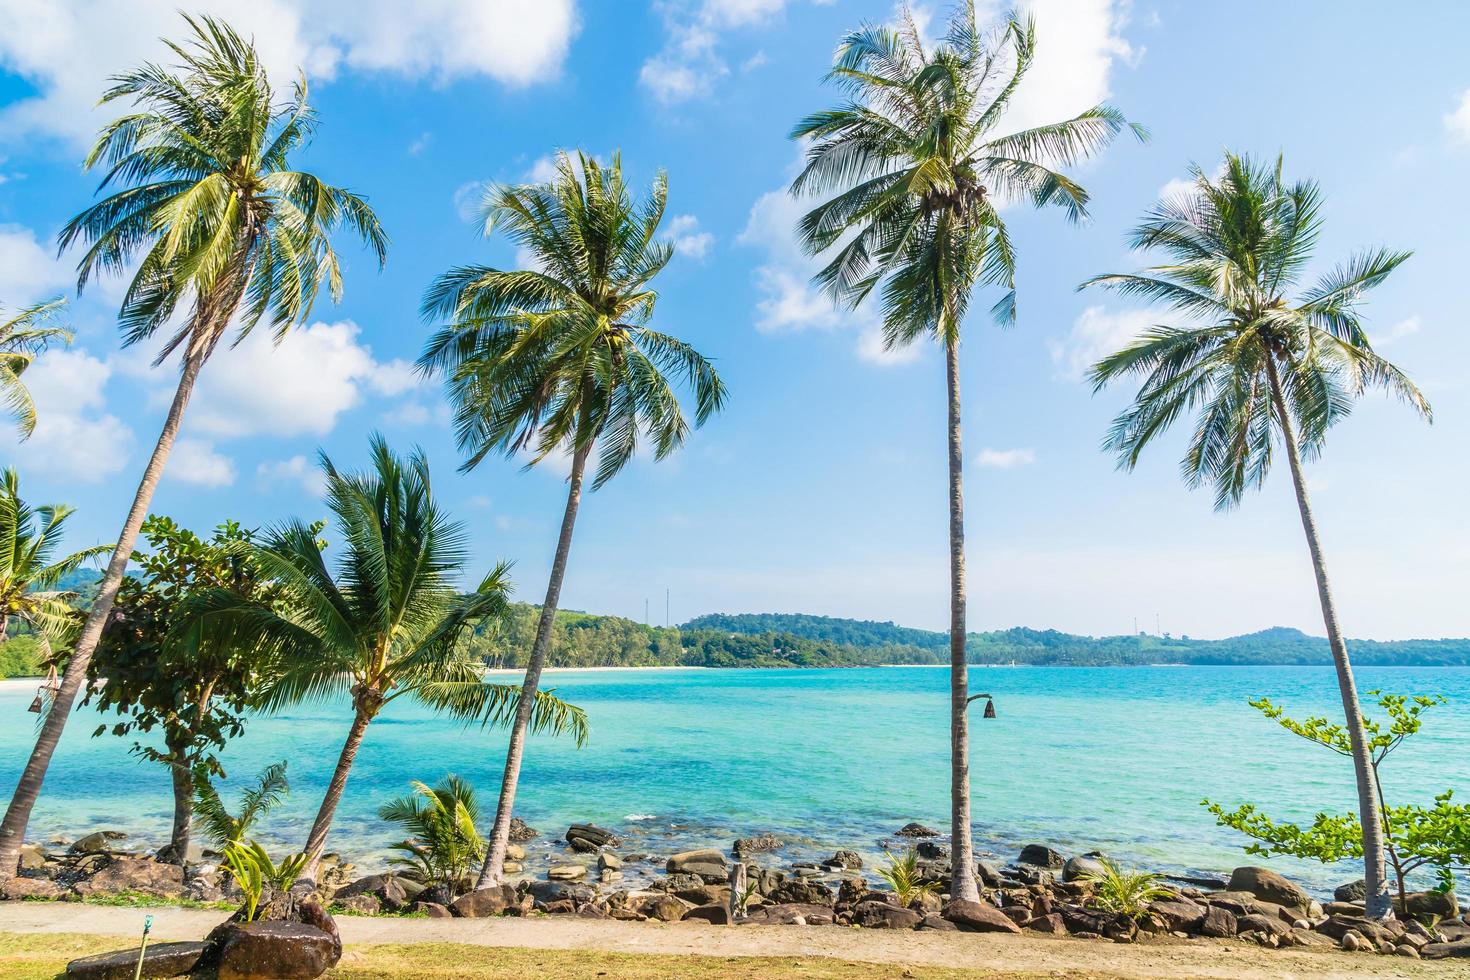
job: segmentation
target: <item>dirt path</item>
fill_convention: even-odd
[[[1335,980],[1339,978],[1470,978],[1470,964],[1418,962],[1407,958],[1301,949],[1272,952],[1237,942],[1168,941],[1131,945],[1043,937],[839,929],[830,927],[750,926],[731,928],[692,923],[656,924],[570,918],[418,919],[339,916],[338,921],[348,952],[343,965],[350,965],[352,946],[433,942],[488,946],[727,957],[743,956],[822,957],[873,963],[1060,975],[1098,975],[1137,978],[1218,978],[1222,980]],[[199,939],[223,917],[221,912],[160,907],[145,909],[44,902],[0,902],[0,933],[77,933],[116,937],[120,948],[140,933],[144,914],[154,915],[153,940]]]

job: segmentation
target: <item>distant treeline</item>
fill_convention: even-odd
[[[877,622],[798,614],[707,614],[676,627],[654,627],[627,619],[564,610],[557,613],[551,666],[839,667],[884,664],[934,664],[948,662],[948,634]],[[1326,640],[1281,627],[1219,641],[1150,635],[1094,637],[1021,628],[968,635],[967,648],[971,663],[1012,663],[1038,665],[1125,665],[1171,663],[1207,665],[1324,665],[1331,662]],[[1470,639],[1439,640],[1349,641],[1353,660],[1360,665],[1470,666]],[[530,604],[514,604],[508,625],[480,631],[468,641],[474,653],[493,667],[521,667],[532,644],[539,608]],[[0,677],[35,673],[36,649],[27,637],[16,637],[0,647]],[[88,570],[64,584],[90,600],[98,573]]]

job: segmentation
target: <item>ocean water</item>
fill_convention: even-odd
[[[545,684],[588,711],[593,734],[586,748],[543,736],[530,740],[516,813],[547,834],[532,854],[531,870],[551,857],[551,842],[572,822],[596,822],[628,837],[621,850],[663,855],[691,846],[728,847],[735,837],[770,832],[791,842],[771,864],[852,848],[876,859],[886,836],[912,819],[946,830],[948,801],[947,669],[871,668],[831,670],[647,670],[551,672]],[[1246,705],[1246,698],[1267,695],[1297,714],[1340,715],[1333,672],[1327,668],[1260,667],[1020,668],[974,667],[971,689],[994,694],[999,717],[983,721],[977,703],[972,723],[972,777],[977,847],[1007,861],[1027,842],[1047,843],[1069,854],[1101,849],[1129,864],[1172,872],[1221,873],[1246,862],[1238,834],[1215,825],[1199,801],[1256,802],[1273,816],[1308,820],[1319,810],[1342,811],[1355,806],[1350,762],[1279,729]],[[431,783],[451,771],[476,783],[489,825],[502,764],[506,736],[436,718],[404,699],[373,723],[356,763],[329,844],[366,869],[381,864],[396,829],[376,818],[377,809],[416,779]],[[34,839],[120,828],[140,843],[165,841],[171,813],[167,772],[128,754],[128,740],[90,735],[100,718],[83,708],[69,725],[30,825]],[[272,760],[288,759],[292,793],[261,834],[283,845],[300,846],[351,720],[346,701],[309,705],[255,720],[224,757],[233,782],[242,782]],[[1407,742],[1384,768],[1389,799],[1423,800],[1447,788],[1462,790],[1470,773],[1470,668],[1362,668],[1359,689],[1446,694],[1452,703],[1428,713],[1424,732]],[[35,735],[29,690],[0,690],[0,787],[8,795]],[[1320,891],[1355,876],[1353,868],[1273,858],[1269,864]]]

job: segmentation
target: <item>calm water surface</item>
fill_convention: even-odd
[[[881,838],[911,819],[947,828],[947,671],[928,667],[836,670],[666,670],[550,673],[545,683],[588,711],[594,735],[584,750],[548,737],[531,740],[516,812],[554,838],[570,821],[594,821],[633,836],[625,848],[665,854],[683,846],[727,846],[734,837],[770,831],[795,841],[782,860],[849,846],[876,856]],[[1246,705],[1246,698],[1267,695],[1296,713],[1341,714],[1331,669],[1282,667],[975,668],[972,687],[995,694],[999,718],[972,724],[974,807],[978,846],[1009,860],[1024,842],[1045,842],[1069,853],[1099,849],[1143,867],[1219,872],[1245,862],[1235,833],[1215,826],[1199,800],[1256,801],[1274,816],[1298,818],[1355,807],[1350,763],[1279,729]],[[375,817],[378,807],[417,779],[432,783],[449,771],[470,778],[491,811],[503,761],[504,736],[435,719],[413,704],[395,703],[368,731],[329,843],[367,867],[379,862],[395,831]],[[169,780],[162,767],[137,761],[122,738],[90,736],[99,716],[85,708],[70,723],[31,823],[35,838],[114,827],[161,844],[170,820]],[[246,736],[229,747],[224,760],[237,781],[281,757],[290,760],[291,801],[271,817],[263,836],[300,846],[351,719],[345,699],[253,720]],[[1424,801],[1445,788],[1462,789],[1470,772],[1470,668],[1363,668],[1359,687],[1450,696],[1386,768],[1389,797]],[[0,690],[0,780],[7,797],[35,735],[29,690]],[[1346,880],[1352,869],[1274,859],[1271,865],[1321,889]]]

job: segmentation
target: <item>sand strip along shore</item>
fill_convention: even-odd
[[[1352,977],[1413,978],[1470,978],[1470,963],[1421,962],[1400,957],[1305,949],[1263,950],[1238,941],[1204,942],[1162,941],[1133,945],[1043,937],[842,929],[830,927],[760,926],[723,927],[692,923],[656,924],[570,918],[428,919],[339,916],[337,920],[347,949],[343,962],[350,965],[354,945],[442,942],[489,946],[725,957],[740,956],[821,957],[882,964],[939,966],[981,970],[1068,974],[1092,972],[1131,978],[1215,978],[1219,980],[1333,980]],[[153,941],[199,939],[224,918],[223,912],[162,907],[136,908],[48,902],[0,902],[0,933],[79,933],[116,939],[99,941],[98,952],[135,943],[145,914],[154,915]]]

